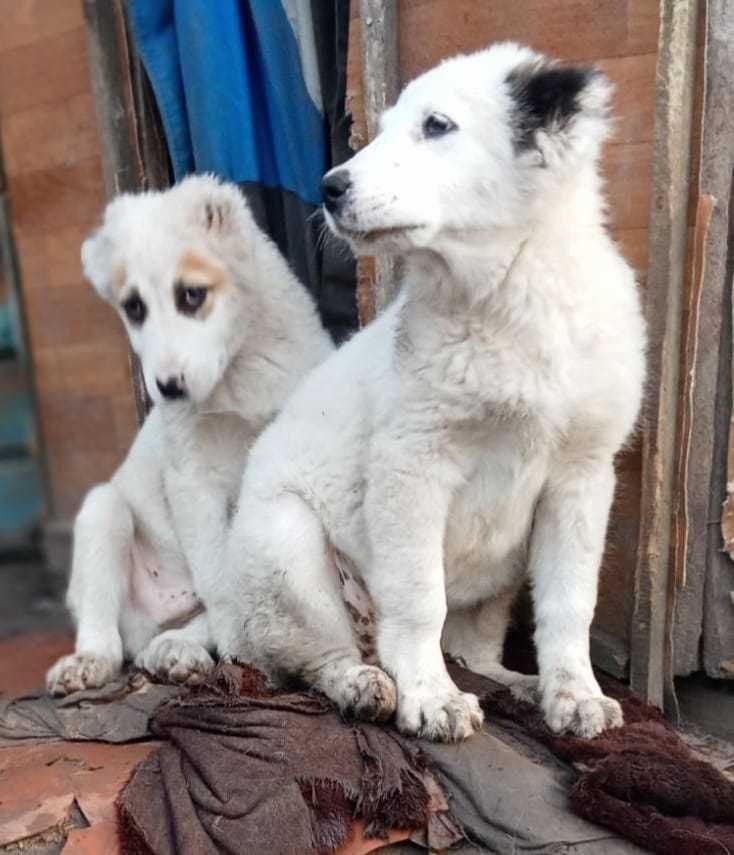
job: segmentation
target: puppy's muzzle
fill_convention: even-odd
[[[327,173],[323,178],[321,184],[322,195],[325,207],[332,214],[337,214],[342,207],[347,195],[347,192],[351,186],[351,179],[348,169],[340,169]]]
[[[158,389],[163,397],[168,400],[182,399],[187,397],[187,391],[183,382],[179,377],[170,377],[163,382],[157,378],[156,383]]]

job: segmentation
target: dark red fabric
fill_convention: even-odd
[[[552,734],[545,725],[541,712],[535,706],[517,702],[507,690],[485,692],[483,703],[486,715],[508,719],[521,726],[524,731],[545,745],[559,758],[571,764],[578,776],[570,791],[570,805],[578,815],[610,829],[641,846],[661,855],[723,855],[734,852],[734,784],[717,769],[695,756],[664,718],[660,711],[627,694],[619,697],[625,716],[625,725],[591,740]]]

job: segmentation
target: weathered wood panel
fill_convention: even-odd
[[[481,49],[491,42],[510,40],[523,42],[543,52],[570,60],[595,61],[602,58],[625,57],[656,53],[659,16],[658,0],[520,0],[494,0],[487,2],[472,0],[400,0],[400,56],[405,81],[447,56]]]
[[[88,488],[111,474],[125,454],[136,428],[124,329],[83,278],[79,258],[80,242],[99,220],[105,198],[98,134],[94,114],[84,21],[80,0],[20,0],[4,4],[0,40],[0,129],[30,337],[31,355],[39,396],[40,421],[48,457],[53,513],[59,518],[71,518]]]
[[[695,83],[697,0],[661,0],[660,46],[657,81],[655,137],[653,145],[650,220],[651,245],[646,293],[646,308],[649,327],[648,367],[649,373],[648,398],[643,425],[642,489],[640,508],[640,537],[634,581],[634,613],[630,629],[632,686],[644,699],[674,711],[675,701],[672,680],[672,610],[675,592],[674,573],[670,573],[671,517],[675,478],[675,436],[678,407],[681,320],[685,282],[688,230],[687,214],[690,170],[691,122]]]

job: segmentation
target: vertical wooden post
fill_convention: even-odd
[[[641,521],[635,582],[635,601],[631,635],[631,687],[646,700],[676,713],[672,676],[671,625],[675,599],[675,581],[670,570],[672,503],[675,478],[675,446],[679,385],[679,368],[687,236],[692,110],[694,97],[697,0],[661,0],[653,165],[649,263],[646,294],[646,306],[649,329],[649,399],[643,422],[643,455]]]
[[[128,33],[122,0],[82,0],[86,22],[95,108],[102,146],[102,157],[106,194],[109,199],[118,193],[169,186],[168,156],[163,135],[158,122],[151,91],[139,58],[135,52]],[[150,407],[139,363],[135,355],[130,351],[131,374],[138,418],[141,423]]]
[[[360,12],[362,27],[362,54],[365,113],[369,142],[377,135],[380,114],[396,100],[400,89],[400,78],[397,0],[360,0]],[[388,304],[395,292],[398,271],[395,259],[381,256],[375,257],[373,285],[375,310],[379,312]]]

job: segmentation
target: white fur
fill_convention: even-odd
[[[645,333],[634,276],[605,230],[598,156],[607,128],[608,85],[601,75],[592,76],[578,98],[578,114],[538,129],[532,148],[516,151],[508,72],[543,67],[544,60],[525,48],[507,44],[446,62],[411,83],[383,118],[380,135],[347,164],[351,185],[343,207],[329,223],[358,253],[401,252],[406,262],[401,293],[385,313],[312,372],[252,449],[225,560],[225,576],[211,605],[220,651],[254,660],[273,673],[296,674],[362,714],[386,714],[383,675],[380,698],[370,697],[370,685],[354,686],[359,657],[335,582],[334,547],[354,562],[376,604],[378,660],[397,685],[397,721],[402,730],[444,740],[466,738],[482,723],[475,696],[460,693],[447,674],[440,646],[477,671],[523,690],[532,682],[502,668],[500,658],[512,597],[526,575],[533,584],[541,706],[551,728],[591,736],[622,722],[619,705],[603,696],[589,662],[589,637],[607,521],[615,485],[614,457],[635,426],[643,387]],[[434,110],[451,118],[458,128],[436,140],[423,137],[423,122]]]
[[[163,678],[192,683],[212,666],[212,645],[206,612],[200,613],[200,600],[206,602],[238,491],[248,448],[303,375],[333,349],[308,296],[268,238],[259,231],[238,188],[205,176],[189,178],[168,191],[121,196],[108,205],[103,226],[84,243],[82,254],[85,272],[97,289],[121,314],[155,402],[127,457],[110,482],[91,490],[75,522],[73,566],[67,600],[77,623],[76,653],[61,659],[48,673],[48,689],[56,695],[100,685],[117,676],[125,656]],[[176,307],[174,290],[182,257],[192,252],[222,273],[206,317],[186,317]],[[120,306],[134,288],[145,302],[148,316],[139,328],[128,322]],[[156,378],[178,377],[190,394],[186,400],[162,400]]]

